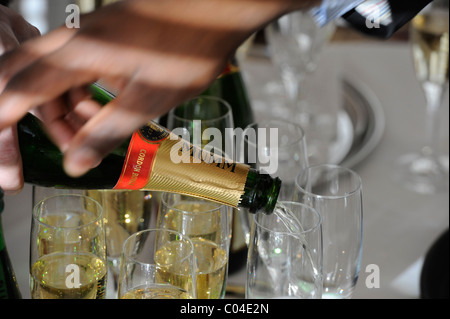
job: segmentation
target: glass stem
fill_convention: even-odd
[[[289,101],[294,109],[295,109],[298,104],[300,98],[301,99],[302,98],[301,93],[302,85],[302,81],[298,75],[297,75],[293,72],[289,70],[286,70],[282,72],[282,78],[283,82]]]
[[[425,127],[426,139],[426,144],[422,150],[423,154],[428,157],[437,157],[436,151],[437,152],[439,136],[439,110],[441,106],[442,102],[443,94],[443,86],[429,82],[425,82],[423,86],[425,93],[427,105],[427,110]]]

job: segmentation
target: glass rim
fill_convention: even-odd
[[[202,123],[214,122],[219,121],[231,115],[231,119],[234,121],[233,117],[232,116],[232,109],[229,103],[223,99],[213,96],[206,95],[204,96],[198,96],[187,101],[185,103],[178,106],[170,110],[170,114],[175,118],[180,121],[187,122],[192,122],[196,120],[196,119],[188,119],[180,116],[175,113],[177,109],[185,104],[187,104],[200,99],[205,99],[214,100],[218,102],[222,105],[226,107],[227,111],[223,114],[215,118],[211,119],[197,119],[198,120]]]
[[[58,229],[62,231],[67,230],[74,230],[84,228],[89,226],[92,224],[102,220],[103,212],[103,208],[99,202],[93,198],[89,196],[81,194],[55,194],[57,195],[52,195],[45,198],[36,203],[33,208],[33,212],[32,216],[35,221],[40,224],[53,229]],[[41,211],[39,208],[42,204],[48,200],[60,197],[75,197],[89,199],[98,209],[96,213],[96,217],[87,223],[82,225],[69,227],[52,225],[44,222],[40,220],[40,216],[42,217],[39,212]]]
[[[301,136],[286,144],[282,145],[284,147],[288,147],[292,145],[296,144],[305,139],[305,132],[303,128],[299,125],[293,122],[279,118],[271,118],[273,119],[263,120],[259,122],[254,122],[250,124],[245,127],[243,133],[244,141],[253,146],[258,146],[258,144],[250,141],[248,141],[248,137],[246,133],[247,129],[255,129],[254,126],[264,124],[268,124],[263,126],[265,127],[263,128],[279,128],[277,127],[268,127],[269,123],[274,122],[279,123],[282,125],[291,125],[300,130]],[[265,149],[276,149],[280,147],[270,147],[264,146]]]
[[[310,227],[306,230],[304,230],[299,234],[307,234],[319,229],[322,223],[322,218],[318,211],[313,207],[303,203],[292,201],[281,201],[281,203],[287,203],[292,204],[306,208],[314,214],[317,218],[318,219],[314,226]],[[258,216],[256,213],[253,217],[254,221],[260,228],[264,229],[269,232],[277,234],[281,234],[293,236],[298,235],[298,233],[295,233],[287,231],[278,231],[268,228],[265,226],[261,225],[261,223],[257,221]],[[270,216],[274,216],[273,212],[271,215],[260,215],[265,217]]]
[[[150,229],[145,229],[134,233],[129,236],[124,242],[122,246],[122,255],[126,257],[126,259],[136,264],[143,265],[154,265],[157,267],[163,267],[173,265],[176,263],[160,264],[152,263],[139,261],[134,257],[127,253],[126,248],[128,242],[132,239],[137,237],[144,233],[159,232],[163,232],[175,234],[181,240],[175,240],[178,241],[182,240],[189,243],[190,247],[189,251],[186,256],[182,257],[181,259],[176,261],[177,264],[183,262],[189,258],[195,258],[194,251],[194,245],[192,241],[188,236],[181,233],[177,231],[172,230],[163,228],[148,228]],[[125,259],[124,262],[128,262]],[[194,262],[195,263],[195,259]]]
[[[205,202],[209,204],[214,204],[218,206],[216,207],[205,211],[197,212],[192,212],[185,210],[177,208],[175,208],[171,205],[167,203],[166,196],[175,195],[177,194],[175,194],[168,192],[164,192],[161,197],[161,201],[164,206],[179,213],[190,215],[207,214],[211,214],[216,211],[220,210],[224,207],[227,207],[227,205],[223,204],[203,198],[191,196],[190,195],[178,194],[177,195],[189,197],[192,201],[197,202]]]
[[[295,184],[296,188],[305,194],[312,197],[326,199],[334,199],[345,198],[353,195],[361,191],[362,187],[362,181],[360,175],[351,169],[346,167],[335,164],[318,164],[316,165],[308,166],[300,173],[295,177]],[[316,194],[305,189],[299,184],[299,179],[310,170],[315,168],[319,168],[321,167],[336,170],[344,171],[351,174],[354,178],[355,177],[357,182],[353,190],[344,193],[339,195],[324,195]]]

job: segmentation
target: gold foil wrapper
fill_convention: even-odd
[[[235,207],[239,205],[244,189],[249,169],[248,165],[237,163],[194,146],[173,133],[161,129],[153,125],[149,125],[135,134],[130,144],[124,168],[116,189],[137,189],[135,187],[146,190],[178,193],[203,198]]]
[[[182,140],[177,136],[171,133],[170,137],[163,141],[158,149],[149,180],[145,188],[153,190],[181,193],[193,196],[200,197],[218,202],[237,207],[244,192],[244,188],[250,166],[233,162],[220,156],[216,156],[191,145],[186,141]],[[176,163],[177,159],[181,162]]]

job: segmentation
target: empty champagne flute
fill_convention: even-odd
[[[196,269],[193,244],[188,237],[177,232],[165,229],[148,229],[136,233],[132,235],[124,242],[120,268],[118,295],[120,299],[196,299]]]
[[[317,163],[327,163],[330,156],[329,151],[329,145],[335,141],[337,132],[337,115],[339,103],[330,97],[340,95],[339,82],[336,78],[336,72],[328,66],[319,64],[320,56],[325,45],[331,37],[334,31],[334,23],[329,23],[323,27],[319,26],[310,11],[297,11],[285,15],[267,26],[266,31],[272,62],[279,71],[284,89],[286,98],[278,100],[277,110],[282,107],[282,111],[277,111],[278,115],[289,121],[299,124],[305,132],[310,155],[309,161]],[[328,94],[322,94],[315,90],[316,86],[325,86]]]
[[[314,208],[300,203],[282,201],[283,208],[290,210],[289,218],[296,218],[296,223],[292,224],[276,212],[270,215],[260,214],[254,215],[254,222],[252,227],[247,266],[246,299],[268,298],[283,299],[320,299],[322,295],[322,246],[321,217]],[[297,229],[297,221],[302,225],[301,229]]]
[[[416,76],[422,87],[426,98],[426,143],[419,152],[404,155],[399,158],[394,168],[394,173],[396,177],[403,185],[412,190],[421,193],[435,193],[448,189],[449,178],[448,171],[448,156],[441,156],[438,149],[439,127],[439,112],[443,103],[443,98],[448,87],[449,65],[449,0],[436,0],[412,20],[410,32]]]
[[[231,209],[224,205],[209,201],[188,196],[169,193],[163,193],[161,197],[161,202],[157,225],[159,228],[173,230],[181,233],[191,239],[194,246],[194,253],[196,258],[197,274],[196,272],[197,294],[197,299],[217,299],[224,298],[226,285],[231,231]]]
[[[244,131],[244,149],[242,153],[244,154],[244,162],[254,164],[257,169],[278,177],[282,180],[282,184],[278,200],[292,200],[295,187],[295,175],[300,171],[309,166],[309,162],[307,148],[304,131],[299,125],[280,119],[273,118],[248,125]]]
[[[281,17],[267,26],[266,30],[266,34],[273,63],[277,66],[281,73],[281,78],[287,94],[292,110],[296,112],[300,102],[303,98],[302,90],[303,84],[308,74],[314,72],[317,66],[321,50],[334,31],[334,26],[331,22],[324,27],[319,27],[311,14],[306,11],[295,11]]]
[[[86,196],[74,194],[63,194],[49,197],[42,200],[34,207],[31,227],[30,248],[30,275],[31,297],[35,299],[104,299],[106,292],[107,267],[106,256],[105,234],[103,225],[102,208],[98,202]]]
[[[294,201],[303,203],[316,209],[321,216],[322,220],[323,252],[323,298],[336,298],[340,299],[351,298],[357,282],[360,268],[362,249],[362,215],[363,211],[362,198],[362,184],[359,175],[349,169],[335,165],[322,164],[308,167],[297,176]]]
[[[232,142],[234,124],[232,110],[229,104],[222,99],[210,96],[199,96],[171,110],[168,115],[167,126],[173,133],[179,135],[196,146],[223,157],[224,153],[228,158],[234,159],[234,145]]]
[[[295,187],[295,178],[296,172],[300,171],[308,166],[309,162],[304,130],[297,124],[278,118],[272,118],[266,120],[253,123],[246,127],[243,133],[243,149],[238,152],[242,155],[241,160],[252,165],[259,170],[280,178],[282,182],[278,200],[292,200]],[[252,214],[247,212],[241,212],[241,219],[247,244],[249,242],[251,226],[253,222]]]

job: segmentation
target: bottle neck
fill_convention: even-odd
[[[244,195],[239,206],[247,207],[250,213],[258,213],[271,214],[275,207],[281,186],[281,180],[278,178],[272,178],[271,175],[258,173],[255,169],[250,168],[244,190]]]

